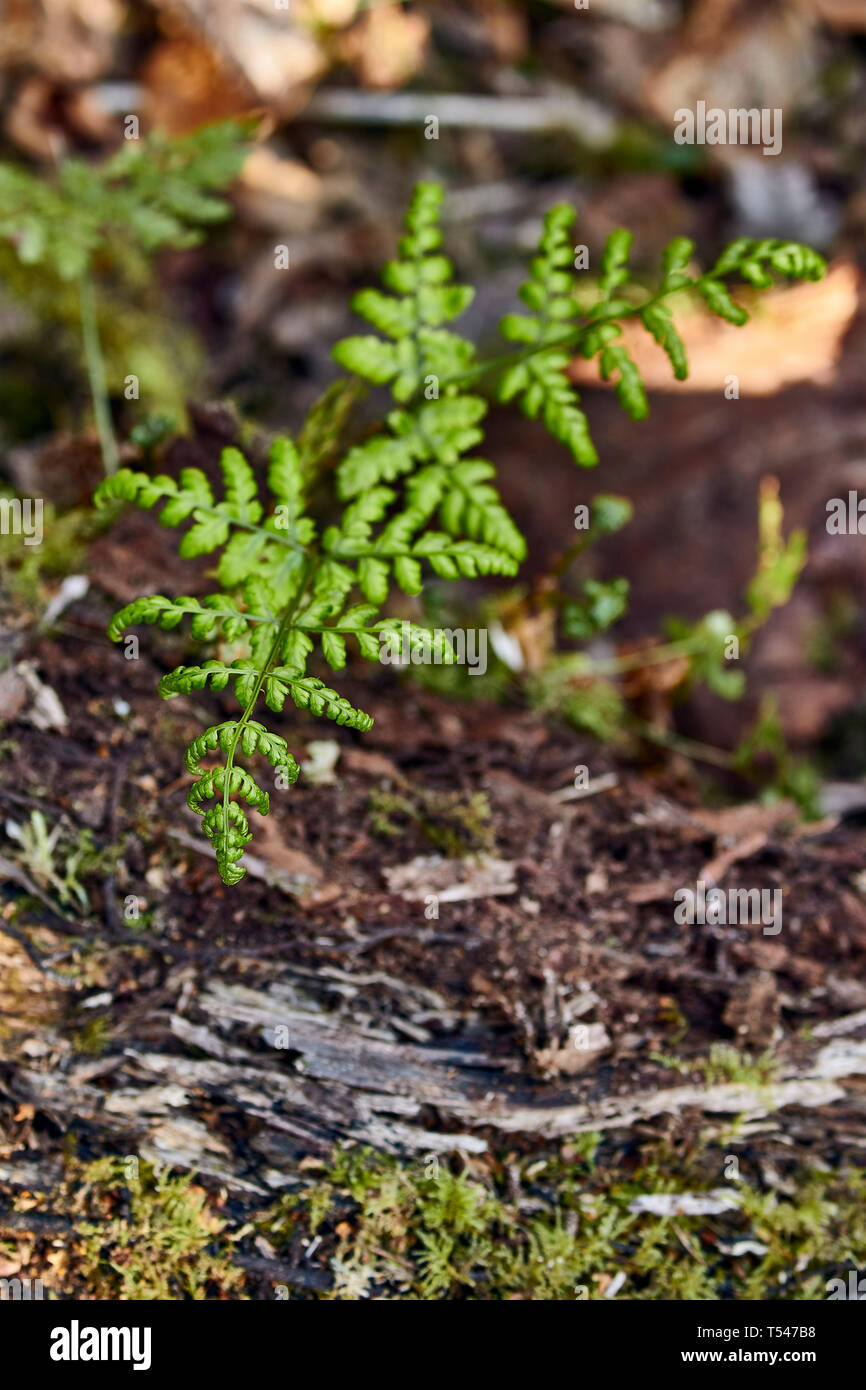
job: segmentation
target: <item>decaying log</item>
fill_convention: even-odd
[[[375,972],[354,975],[330,967],[328,975],[278,966],[280,977],[261,989],[211,975],[197,994],[186,980],[177,1012],[169,1017],[164,1043],[148,1048],[130,1047],[93,1061],[71,1053],[24,1059],[26,1065],[5,1064],[6,1086],[13,1099],[30,1104],[62,1128],[77,1125],[102,1134],[115,1149],[210,1176],[241,1191],[262,1195],[290,1185],[300,1157],[326,1154],[338,1142],[351,1140],[403,1155],[485,1151],[490,1132],[554,1138],[583,1131],[618,1129],[694,1109],[710,1115],[741,1115],[752,1123],[788,1107],[816,1108],[846,1099],[845,1079],[866,1074],[866,1043],[849,1036],[866,1025],[863,1011],[815,1027],[820,1043],[807,1063],[780,1069],[779,1077],[760,1086],[731,1081],[707,1086],[697,1081],[644,1089],[628,1087],[611,1072],[610,1092],[600,1099],[592,1070],[546,1085],[527,1079],[523,1058],[473,1047],[407,1042],[396,1010],[429,1008],[445,1016],[444,1001],[436,994]],[[373,996],[395,1011],[364,1012]],[[222,1118],[218,1132],[212,1117],[218,1111]],[[227,1121],[236,1137],[224,1138]]]

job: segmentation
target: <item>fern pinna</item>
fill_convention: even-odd
[[[334,671],[346,665],[347,639],[354,638],[363,657],[379,660],[383,643],[402,641],[401,620],[379,616],[393,582],[408,595],[421,591],[425,565],[444,578],[516,573],[525,543],[497,497],[491,464],[464,457],[482,436],[478,426],[487,404],[453,386],[441,398],[391,412],[387,432],[350,451],[338,470],[338,492],[347,503],[339,521],[321,534],[305,509],[306,476],[292,441],[278,438],[271,451],[267,482],[274,503],[266,516],[252,470],[238,449],[225,449],[220,462],[226,489],[218,502],[201,470],[184,469],[178,480],[124,469],[97,490],[98,505],[120,498],[146,508],[161,504],[160,522],[171,527],[192,521],[179,547],[184,558],[220,552],[215,574],[221,590],[205,598],[149,596],[134,601],[115,616],[108,633],[117,642],[129,626],[149,622],[171,630],[189,616],[194,640],[244,640],[250,654],[228,664],[216,659],[170,671],[159,684],[165,698],[203,688],[234,689],[242,717],[207,729],[187,749],[186,766],[195,779],[187,798],[213,845],[222,879],[231,885],[243,878],[242,855],[252,837],[243,803],[267,814],[270,797],[238,759],[260,753],[292,783],[299,770],[283,739],[252,718],[261,697],[270,710],[281,711],[288,696],[299,707],[361,731],[373,720],[305,668],[316,647]],[[439,189],[421,186],[412,201],[399,259],[388,269],[392,284],[401,290],[388,325],[401,334],[391,354],[378,338],[350,339],[336,352],[361,374],[382,381],[393,376],[394,398],[405,403],[418,381],[458,350],[461,362],[471,359],[473,349],[440,326],[463,310],[472,292],[451,284],[451,263],[432,253],[438,244]],[[410,623],[408,639],[446,662],[454,657],[444,637]],[[383,319],[385,295],[363,302],[374,322]]]
[[[354,639],[362,656],[374,661],[407,630],[399,619],[380,616],[393,583],[408,596],[422,592],[426,568],[444,579],[515,573],[525,554],[525,541],[498,497],[493,464],[470,454],[481,439],[487,401],[468,387],[486,372],[496,373],[500,400],[515,398],[586,466],[598,461],[578,396],[565,375],[571,349],[598,359],[602,377],[617,375],[619,401],[637,419],[647,412],[639,371],[619,342],[619,321],[635,314],[669,354],[677,377],[686,374],[685,354],[664,299],[687,286],[695,288],[714,312],[740,323],[746,314],[731,298],[723,277],[735,272],[758,289],[770,283],[767,266],[791,277],[818,278],[824,262],[806,247],[767,241],[734,243],[707,275],[688,275],[692,245],[680,237],[666,250],[661,288],[650,296],[629,282],[627,232],[613,233],[604,250],[597,301],[579,313],[570,274],[572,209],[557,207],[546,216],[540,250],[521,294],[532,314],[508,315],[501,326],[505,338],[523,345],[507,358],[478,363],[473,344],[446,326],[464,312],[474,291],[453,281],[453,264],[439,252],[441,188],[421,183],[413,193],[397,258],[384,268],[385,292],[369,289],[356,295],[352,307],[379,333],[347,337],[334,348],[334,359],[358,378],[389,389],[395,403],[381,431],[349,450],[336,469],[336,489],[345,509],[321,535],[306,506],[312,471],[288,438],[273,443],[267,479],[272,500],[266,514],[252,470],[237,448],[223,451],[224,497],[217,502],[205,474],[189,467],[177,479],[123,469],[96,492],[100,506],[118,497],[148,509],[161,503],[160,522],[171,527],[191,522],[179,548],[185,558],[220,552],[215,573],[221,589],[204,599],[155,595],[135,600],[115,616],[108,633],[118,642],[128,626],[146,622],[172,630],[189,616],[194,640],[243,641],[249,654],[227,663],[215,658],[173,670],[159,682],[163,697],[232,686],[242,716],[207,729],[187,749],[186,764],[194,779],[188,798],[213,845],[222,879],[232,885],[245,875],[241,860],[252,835],[243,804],[267,814],[269,795],[237,760],[261,754],[289,785],[298,778],[298,765],[283,739],[253,717],[260,700],[277,713],[289,697],[297,706],[363,732],[373,721],[306,668],[317,648],[334,671],[345,667],[348,637]],[[409,642],[443,661],[455,658],[443,635],[410,623]]]

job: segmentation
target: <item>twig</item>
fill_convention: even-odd
[[[49,1236],[70,1233],[74,1228],[74,1222],[69,1218],[60,1214],[40,1213],[34,1210],[21,1212],[0,1208],[0,1229],[10,1231],[19,1231],[40,1236]]]
[[[398,926],[375,932],[362,940],[337,948],[340,954],[356,956],[389,940],[402,937],[410,939],[419,944],[447,943],[466,942],[467,938],[452,934],[435,932],[431,929],[420,929],[409,926],[402,927]]]
[[[577,135],[583,144],[598,148],[610,145],[617,134],[617,121],[600,105],[570,91],[543,97],[501,97],[481,94],[393,92],[384,93],[330,88],[316,93],[303,112],[302,119],[352,124],[383,125],[423,125],[433,115],[444,127],[515,131],[520,133],[564,129]]]
[[[550,793],[551,799],[559,803],[565,803],[586,798],[615,788],[619,782],[618,774],[608,773],[596,777],[592,783],[585,787],[578,787],[569,785]]]
[[[52,805],[43,800],[35,798],[0,787],[0,799],[7,801],[15,805],[19,805],[30,809],[37,810],[46,815],[59,817],[68,814],[63,808]]]
[[[327,1272],[313,1268],[297,1267],[280,1261],[259,1256],[241,1256],[235,1256],[235,1262],[249,1272],[270,1280],[273,1284],[284,1284],[325,1291],[332,1287],[332,1281]]]

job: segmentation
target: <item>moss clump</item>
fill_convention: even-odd
[[[73,1170],[70,1205],[81,1214],[72,1269],[84,1295],[105,1300],[202,1300],[239,1296],[244,1275],[233,1263],[225,1235],[226,1223],[216,1212],[214,1200],[188,1176],[171,1177],[157,1173],[153,1165],[134,1159],[106,1158]]]
[[[85,564],[88,544],[103,527],[102,521],[84,509],[76,509],[60,515],[49,501],[43,501],[42,522],[43,539],[38,546],[24,545],[18,534],[0,534],[0,585],[18,598],[31,611],[42,612],[46,602],[44,586],[60,577],[81,572]],[[3,487],[0,491],[0,497],[12,499],[15,495],[11,489]]]
[[[291,1299],[358,1300],[599,1300],[611,1296],[642,1301],[825,1300],[829,1281],[866,1266],[866,1174],[861,1170],[807,1168],[781,1151],[772,1153],[772,1188],[762,1179],[767,1153],[726,1152],[704,1140],[615,1145],[592,1133],[534,1155],[485,1155],[461,1161],[432,1154],[406,1160],[355,1147],[338,1148],[328,1162],[306,1159],[299,1175],[309,1185],[254,1213],[242,1200],[228,1217],[219,1200],[186,1176],[170,1177],[135,1157],[108,1158],[85,1164],[71,1158],[49,1205],[69,1218],[75,1234],[35,1252],[29,1238],[14,1239],[1,1253],[18,1257],[24,1274],[44,1279],[51,1296],[145,1301],[247,1298],[234,1252],[259,1233],[278,1261],[316,1275],[317,1287],[288,1285]],[[646,1199],[686,1193],[712,1201],[660,1215]],[[250,1291],[255,1298],[273,1299],[280,1263],[271,1280]],[[32,1209],[34,1196],[18,1195],[12,1209]]]
[[[494,842],[489,801],[485,793],[477,792],[467,797],[460,793],[427,788],[412,787],[402,794],[376,788],[371,794],[368,803],[372,830],[379,836],[397,837],[404,834],[407,826],[417,826],[429,842],[438,850],[450,858],[458,858],[482,851],[492,851]]]
[[[593,1156],[600,1136],[583,1136],[545,1157],[470,1160],[458,1173],[434,1155],[408,1162],[357,1149],[339,1151],[306,1193],[284,1198],[262,1228],[273,1242],[285,1246],[317,1237],[316,1260],[329,1265],[333,1286],[324,1297],[335,1299],[601,1300],[619,1274],[616,1297],[646,1300],[812,1300],[825,1297],[827,1279],[866,1260],[866,1179],[862,1173],[793,1172],[783,1192],[765,1192],[744,1177],[726,1181],[723,1174],[739,1168],[720,1153],[674,1154],[662,1148],[636,1166],[626,1154],[613,1166],[598,1167]],[[735,1209],[714,1214],[660,1216],[631,1207],[637,1197],[674,1192],[718,1193],[720,1188],[734,1200]]]
[[[776,1079],[779,1071],[779,1062],[772,1049],[767,1049],[756,1056],[731,1044],[719,1042],[711,1045],[708,1056],[703,1058],[681,1058],[669,1053],[651,1052],[649,1058],[660,1065],[684,1075],[700,1075],[708,1086],[730,1083],[752,1087],[757,1093],[765,1093]]]
[[[75,1052],[86,1056],[99,1057],[105,1053],[111,1041],[111,1032],[108,1020],[103,1016],[89,1019],[79,1032],[73,1035],[72,1042]]]

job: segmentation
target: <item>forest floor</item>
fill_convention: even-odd
[[[200,1297],[820,1297],[827,1278],[866,1257],[859,1162],[866,1097],[866,900],[861,825],[835,817],[804,825],[791,803],[708,806],[676,763],[641,770],[512,699],[456,701],[390,669],[349,669],[346,694],[376,717],[368,735],[317,725],[295,710],[273,721],[308,767],[295,788],[272,793],[270,817],[258,821],[246,880],[226,889],[186,801],[181,751],[222,697],[160,701],[156,681],[182,652],[173,635],[145,632],[135,661],[101,635],[118,600],[173,583],[171,540],[146,517],[131,514],[89,547],[86,590],[46,631],[11,597],[3,617],[3,734],[0,743],[1,871],[7,890],[0,937],[0,1277],[41,1277],[55,1297]],[[700,883],[781,891],[781,922],[687,926],[674,922],[674,893]]]
[[[410,184],[432,173],[446,184],[447,247],[478,294],[464,324],[493,353],[548,205],[573,202],[591,254],[618,224],[635,231],[634,265],[650,279],[671,236],[692,236],[705,265],[735,235],[789,235],[829,250],[828,279],[760,296],[748,333],[694,313],[683,325],[693,376],[672,389],[667,360],[651,341],[633,343],[652,396],[652,419],[638,427],[574,366],[605,463],[596,480],[510,410],[492,413],[486,446],[529,544],[529,584],[573,541],[572,510],[602,488],[634,501],[629,530],[600,543],[590,562],[630,580],[629,612],[616,636],[644,640],[670,611],[692,621],[721,606],[738,614],[756,561],[758,487],[777,477],[786,526],[808,531],[809,564],[789,604],[754,638],[746,698],[726,704],[698,689],[676,715],[679,733],[732,750],[772,693],[789,746],[852,794],[850,811],[805,824],[790,802],[732,804],[678,756],[636,762],[531,709],[515,680],[492,699],[457,699],[435,672],[351,666],[340,688],[376,719],[363,737],[288,710],[271,721],[306,766],[254,824],[248,877],[228,890],[185,800],[184,745],[231,705],[215,695],[160,701],[156,683],[187,651],[180,638],[146,629],[135,661],[104,638],[110,614],[144,592],[203,593],[210,585],[149,515],[122,514],[109,531],[89,509],[102,467],[97,444],[74,432],[89,399],[77,351],[79,306],[35,300],[38,321],[2,306],[3,481],[54,504],[44,543],[0,551],[0,1280],[42,1279],[47,1298],[825,1299],[828,1280],[866,1269],[866,870],[862,851],[866,765],[866,567],[861,536],[827,534],[826,500],[866,488],[862,252],[866,214],[863,44],[855,5],[756,6],[744,0],[696,0],[689,7],[479,4],[303,6],[323,23],[259,4],[43,5],[19,0],[0,19],[4,156],[52,171],[64,150],[91,158],[118,145],[117,94],[152,127],[177,132],[255,108],[275,127],[233,195],[236,218],[211,244],[165,255],[154,282],[105,284],[115,414],[123,436],[148,412],[182,418],[188,398],[233,399],[243,419],[292,434],[333,373],[330,344],[358,327],[348,302],[393,253]],[[785,161],[672,145],[669,114],[705,90],[724,108],[747,107],[764,88],[790,114]],[[782,893],[782,925],[677,924],[674,895],[699,883]],[[143,348],[158,385],[131,408],[119,399],[131,350]],[[220,410],[210,438],[174,441],[172,463],[214,468]],[[523,99],[567,113],[518,132],[501,114]],[[391,96],[417,98],[424,116],[395,120]],[[337,109],[345,96],[361,98],[358,121],[346,127]],[[443,139],[426,139],[427,110],[440,113]],[[290,242],[288,272],[271,254]]]

